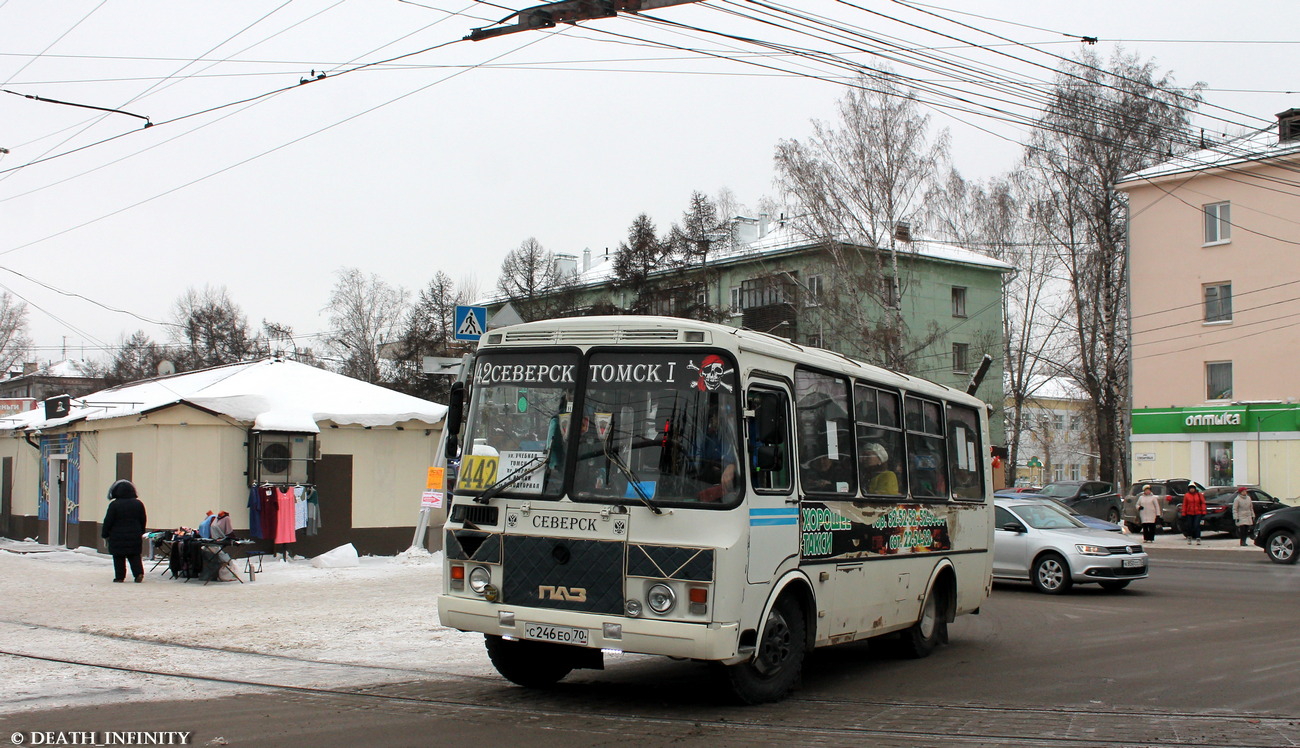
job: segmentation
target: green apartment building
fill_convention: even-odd
[[[963,391],[986,353],[994,360],[976,395],[997,409],[990,421],[991,444],[1003,444],[1002,295],[1004,275],[1014,271],[1011,265],[957,246],[922,240],[897,240],[898,306],[892,310],[883,305],[895,296],[891,287],[893,260],[890,250],[854,246],[844,253],[862,264],[865,270],[848,284],[823,242],[804,239],[786,222],[736,217],[729,234],[713,244],[704,262],[687,270],[663,271],[650,279],[657,291],[649,313],[690,317],[689,309],[707,306],[722,312],[724,324],[770,333],[800,344],[829,349],[869,363],[882,363],[880,352],[860,331],[890,329],[891,317],[900,318],[907,333],[901,346],[912,374]],[[573,306],[565,314],[627,310],[636,294],[614,285],[613,251],[595,254],[588,250],[582,256],[558,255],[562,274],[574,276]],[[503,307],[505,299],[486,301],[490,314]]]

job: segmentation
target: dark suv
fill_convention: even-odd
[[[1297,560],[1297,537],[1300,537],[1300,506],[1290,506],[1267,513],[1258,518],[1252,536],[1256,545],[1265,549],[1270,559],[1276,563],[1285,564],[1294,564]]]
[[[1175,531],[1179,529],[1179,511],[1183,497],[1188,487],[1196,482],[1189,479],[1147,479],[1133,482],[1123,500],[1122,513],[1125,524],[1131,532],[1141,531],[1137,513],[1137,499],[1142,493],[1144,486],[1150,486],[1153,494],[1160,498],[1162,512],[1161,521],[1157,523]]]
[[[1121,512],[1121,499],[1113,489],[1111,483],[1098,481],[1069,480],[1052,482],[1035,492],[1017,494],[1016,498],[1046,497],[1059,501],[1078,513],[1119,524]]]

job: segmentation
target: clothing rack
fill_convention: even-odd
[[[271,543],[272,553],[287,562],[292,553],[292,546],[296,544],[298,532],[305,529],[308,535],[315,535],[320,523],[318,492],[314,484],[301,482],[287,483],[255,482],[250,485],[248,506],[250,513],[250,534],[254,537]],[[285,505],[286,492],[292,504]]]

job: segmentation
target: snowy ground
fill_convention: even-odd
[[[127,700],[175,699],[235,693],[240,687],[49,661],[76,660],[114,667],[201,674],[264,683],[317,686],[356,685],[452,675],[488,675],[492,673],[478,634],[465,634],[439,626],[435,598],[441,584],[441,554],[362,558],[358,568],[315,569],[309,560],[267,560],[254,582],[203,583],[170,579],[159,570],[147,574],[145,583],[112,584],[111,558],[85,549],[42,551],[43,545],[0,540],[0,713]],[[17,654],[49,658],[37,661]]]

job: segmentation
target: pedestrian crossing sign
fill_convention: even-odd
[[[486,329],[486,308],[479,306],[457,306],[455,312],[455,340],[463,340],[478,341]]]

